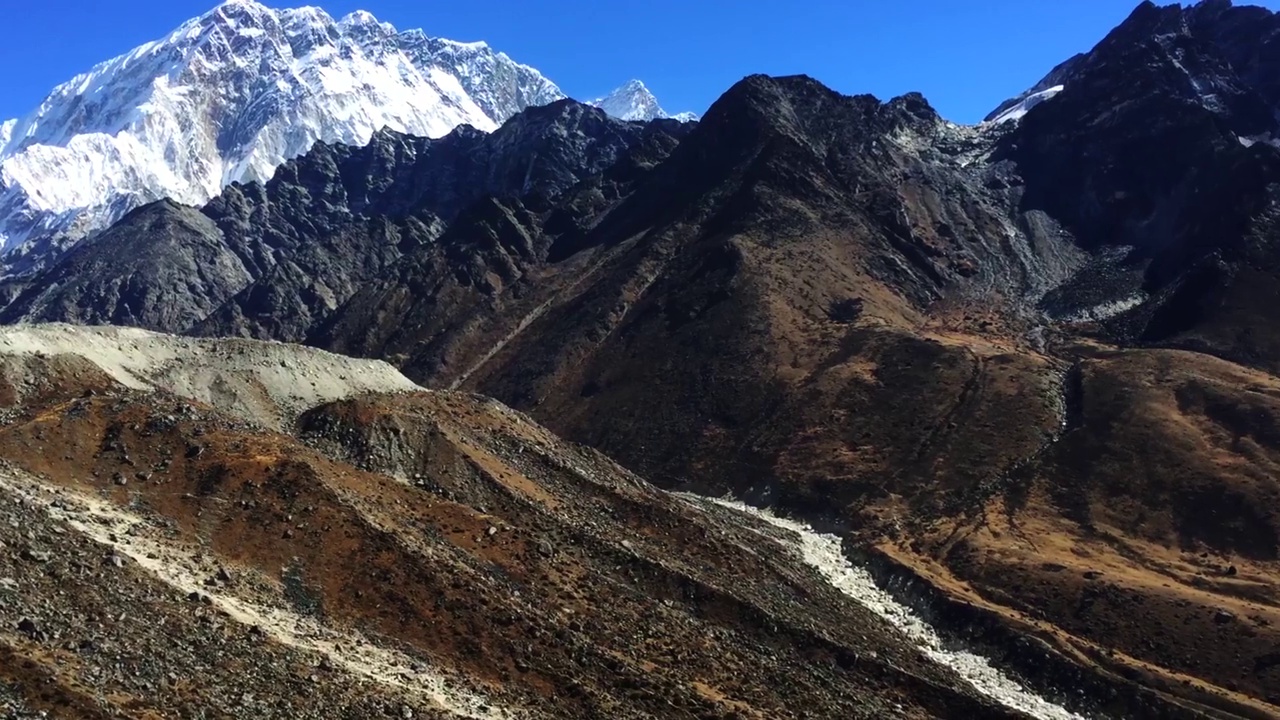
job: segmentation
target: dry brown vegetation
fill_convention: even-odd
[[[297,437],[273,432],[169,393],[123,389],[69,359],[31,361],[8,378],[32,384],[0,432],[0,456],[9,462],[0,489],[7,502],[22,497],[32,524],[28,539],[0,528],[6,548],[37,547],[56,556],[34,564],[0,553],[0,575],[16,577],[20,598],[0,604],[0,642],[8,656],[0,683],[28,706],[62,717],[167,716],[199,708],[293,717],[356,717],[408,707],[430,716],[444,712],[439,703],[352,661],[347,652],[383,653],[445,677],[457,690],[521,717],[883,717],[890,707],[908,717],[1002,715],[949,673],[928,662],[864,609],[832,588],[788,552],[727,518],[709,515],[648,485],[592,450],[571,445],[490,399],[445,393],[368,396],[317,407],[300,418]],[[136,667],[143,684],[122,683],[97,668],[110,657],[83,638],[105,636],[116,654],[150,657]],[[320,654],[288,625],[249,626],[246,613],[292,618],[343,639]],[[226,683],[245,672],[256,677],[251,687],[232,693]],[[96,630],[92,618],[119,615],[130,623]],[[262,697],[258,688],[273,687],[270,707],[255,706],[240,695]],[[40,632],[23,636],[18,616],[35,617]],[[60,582],[77,595],[70,604],[48,586]],[[196,585],[194,601],[179,580],[186,571]],[[155,644],[163,636],[183,639],[169,650]],[[129,636],[137,622],[152,622],[152,630]],[[56,684],[39,679],[56,667]]]

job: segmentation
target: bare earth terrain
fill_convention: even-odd
[[[53,717],[440,717],[491,718],[582,717],[1017,717],[826,578],[785,534],[763,536],[749,517],[668,495],[588,449],[566,443],[495,401],[462,394],[406,391],[406,381],[386,365],[254,341],[192,341],[132,331],[54,326],[5,329],[3,400],[8,419],[0,438],[0,653],[0,701],[9,713],[47,712]],[[335,398],[295,417],[269,378],[283,361]],[[201,400],[213,384],[220,388],[220,410]]]

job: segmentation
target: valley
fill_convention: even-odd
[[[657,489],[593,451],[565,443],[524,417],[486,398],[413,389],[385,365],[259,342],[201,343],[132,331],[52,327],[3,331],[8,424],[0,436],[3,511],[23,522],[6,525],[1,612],[9,671],[56,678],[26,702],[57,717],[80,717],[88,705],[100,716],[185,713],[206,706],[293,717],[412,712],[415,717],[802,716],[794,697],[820,712],[856,717],[1016,716],[911,648],[892,626],[832,585],[789,544],[734,514],[714,513]],[[282,362],[312,369],[311,376],[367,383],[363,393],[303,409],[268,379]],[[83,350],[55,352],[58,338],[78,341]],[[225,392],[215,407],[199,399],[215,388]],[[163,628],[182,634],[182,643],[165,644]],[[126,352],[135,361],[128,368],[111,361]],[[25,676],[0,680],[29,688]],[[283,418],[291,433],[269,429]]]
[[[342,19],[232,0],[158,44],[185,58],[234,47],[307,58],[304,28],[319,28],[355,71],[458,90],[448,102],[410,93],[439,124],[363,123],[305,137],[285,152],[267,141],[205,156],[257,169],[182,192],[160,186],[35,215],[5,174],[0,182],[0,229],[11,206],[25,224],[4,243],[0,301],[0,657],[0,708],[19,717],[188,717],[206,710],[257,717],[681,718],[1081,717],[1280,718],[1280,337],[1271,311],[1280,292],[1280,13],[1221,0],[1163,6],[1144,1],[1107,35],[971,126],[948,121],[918,92],[888,99],[840,93],[807,76],[745,75],[699,116],[668,113],[639,80],[589,103],[568,98],[538,72],[486,47],[397,31],[358,13]],[[16,168],[59,140],[42,123],[5,125],[0,164]],[[182,71],[187,80],[265,100],[246,79]],[[86,76],[126,84],[152,45]],[[319,95],[315,117],[340,116],[353,100]],[[113,117],[100,107],[78,118],[90,125]],[[271,133],[296,122],[271,115]]]

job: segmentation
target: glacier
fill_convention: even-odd
[[[253,0],[230,0],[159,39],[103,63],[55,88],[32,113],[0,124],[0,247],[9,273],[26,270],[142,204],[167,197],[184,204],[201,205],[232,183],[266,180],[282,162],[305,152],[317,141],[364,145],[380,128],[437,138],[464,124],[489,132],[523,108],[564,99],[565,93],[538,72],[480,43],[462,43],[429,37],[419,30],[400,32],[366,12],[356,12],[336,20],[317,7],[273,10]]]

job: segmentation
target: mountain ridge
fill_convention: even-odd
[[[687,131],[677,121],[659,121],[651,127],[615,120],[596,108],[563,99],[547,106],[529,108],[489,135],[464,126],[435,141],[382,129],[366,147],[319,143],[302,157],[284,162],[269,183],[233,184],[198,212],[166,200],[145,206],[47,269],[20,280],[16,296],[2,314],[10,321],[40,318],[135,323],[156,329],[299,340],[364,283],[371,281],[414,247],[432,242],[455,216],[486,194],[508,197],[542,194],[552,196],[609,167],[633,145]],[[173,289],[159,292],[137,288],[139,283]],[[98,308],[85,315],[73,308]],[[207,278],[207,282],[190,282],[188,277]]]
[[[233,0],[187,22],[163,38],[102,63],[56,88],[32,113],[0,124],[0,253],[12,274],[38,269],[84,237],[107,226],[137,206],[166,197],[188,205],[202,205],[232,182],[268,181],[277,166],[321,141],[362,145],[383,128],[437,138],[464,124],[489,132],[521,110],[565,98],[565,93],[540,73],[479,42],[465,43],[429,37],[419,30],[399,31],[362,10],[336,20],[317,7],[273,10],[253,0]]]

